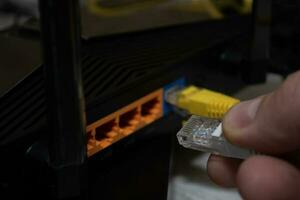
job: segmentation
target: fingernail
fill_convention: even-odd
[[[253,100],[246,101],[239,104],[233,107],[227,114],[224,119],[223,124],[223,128],[226,135],[230,139],[231,137],[235,137],[240,134],[242,129],[247,127],[248,126],[252,123],[256,116],[257,111],[261,103],[262,99],[261,97],[260,97]]]

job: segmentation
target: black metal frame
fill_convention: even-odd
[[[252,38],[249,50],[249,57],[245,67],[245,71],[244,78],[248,83],[253,83],[264,82],[266,79],[266,75],[268,67],[270,60],[271,36],[271,31],[272,9],[272,0],[254,0],[252,19],[253,17],[252,34]]]
[[[85,175],[84,168],[86,160],[86,146],[85,127],[84,104],[84,97],[82,88],[80,48],[81,36],[80,17],[79,4],[78,0],[65,0],[61,1],[49,0],[39,0],[40,9],[43,57],[45,68],[44,76],[46,81],[47,111],[49,126],[48,142],[50,161],[49,165],[54,169],[56,176],[56,183],[55,196],[58,198],[82,197],[85,186]]]

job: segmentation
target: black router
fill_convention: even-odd
[[[40,58],[41,51],[39,47],[40,31],[29,29],[23,27],[3,33],[0,37],[8,46],[22,44],[26,49],[19,49],[14,52],[31,51],[34,55],[23,64],[28,68],[16,74],[15,79],[10,79],[3,89],[0,101],[0,153],[2,160],[0,197],[10,196],[23,199],[41,196],[45,199],[67,198],[110,199],[167,199],[169,170],[174,134],[180,128],[181,120],[171,113],[164,99],[164,94],[171,87],[184,85],[195,82],[194,75],[199,73],[203,85],[213,85],[222,88],[221,81],[210,79],[216,77],[216,70],[197,67],[202,59],[212,52],[218,52],[224,46],[247,32],[248,19],[240,17],[221,21],[192,23],[98,37],[83,37],[79,43],[75,21],[78,17],[77,7],[75,1],[59,2],[62,9],[50,10],[47,3],[41,5],[43,13],[41,18],[44,55],[44,65]],[[70,98],[72,88],[66,89],[69,85],[83,87],[85,104],[84,108],[85,120],[79,123],[86,124],[85,133],[69,133],[61,138],[59,134],[51,133],[56,128],[49,121],[48,109],[56,109],[55,103],[57,99],[49,97],[49,91],[57,87],[66,90],[60,92],[60,98],[70,99],[70,104],[74,104],[74,97]],[[67,123],[77,127],[76,132],[80,132],[74,116],[63,109],[63,117],[70,115]],[[67,69],[73,69],[60,83],[66,82],[66,85],[52,86],[48,83],[54,83],[53,79],[62,79],[67,73]],[[12,57],[11,52],[6,52],[7,65],[21,65],[17,62],[11,62]],[[77,75],[76,70],[82,73],[82,84],[72,82]],[[50,36],[60,40],[56,50],[52,48]],[[60,66],[61,74],[51,71],[52,65]],[[73,63],[74,67],[67,67],[64,72],[62,67]],[[55,31],[49,29],[53,24],[57,24]],[[7,70],[1,67],[1,77]],[[64,59],[64,51],[71,50]],[[66,18],[68,12],[75,18]],[[48,16],[52,11],[56,16]],[[70,38],[75,40],[65,42]],[[48,78],[46,72],[51,72]],[[58,122],[65,123],[64,119]],[[60,124],[61,128],[66,124]]]

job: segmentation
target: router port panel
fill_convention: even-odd
[[[92,156],[94,154],[111,145],[121,139],[133,133],[147,125],[152,122],[162,117],[163,113],[162,102],[163,104],[163,88],[156,91],[147,95],[128,105],[105,117],[98,120],[87,127],[87,141],[88,156]]]

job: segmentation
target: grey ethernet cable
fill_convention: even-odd
[[[221,120],[209,118],[200,117],[200,116],[193,115],[184,125],[182,129],[177,133],[178,140],[181,145],[187,148],[210,153],[227,157],[237,158],[240,159],[244,159],[257,153],[255,151],[241,148],[242,147],[235,146],[228,142],[224,137],[222,133],[222,124]]]

